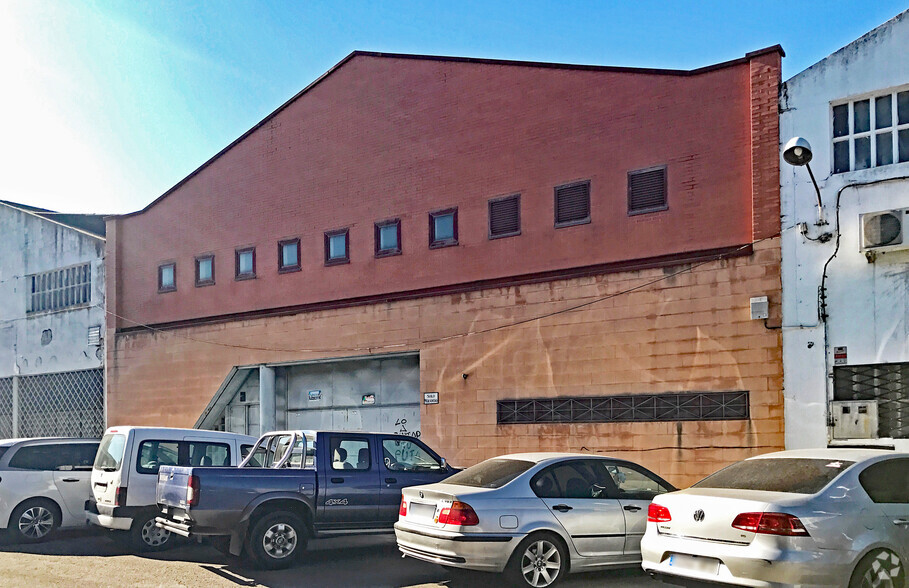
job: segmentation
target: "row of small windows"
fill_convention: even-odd
[[[903,162],[909,162],[909,90],[892,92],[882,95],[832,106],[833,146],[833,173],[840,173]]]
[[[27,305],[26,312],[30,314],[39,312],[60,310],[89,304],[91,300],[91,271],[90,262],[79,265],[26,276],[27,290]]]
[[[648,213],[667,209],[666,165],[628,172],[628,215]],[[586,180],[554,187],[554,226],[558,228],[590,223],[590,181]],[[521,235],[521,194],[513,194],[488,200],[488,239],[494,239]],[[458,209],[453,207],[429,213],[429,248],[434,249],[458,245]],[[374,223],[375,258],[401,255],[401,222],[399,218],[393,218]],[[329,266],[349,263],[349,228],[324,232],[324,265]],[[301,270],[301,243],[299,238],[277,241],[278,273],[289,273]],[[256,247],[243,247],[235,250],[235,281],[256,278]],[[195,286],[200,287],[215,284],[215,259],[213,253],[195,257]],[[171,261],[158,265],[158,292],[176,291],[176,262]]]

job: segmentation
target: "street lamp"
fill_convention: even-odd
[[[820,190],[809,164],[813,154],[809,142],[805,139],[801,137],[792,137],[785,145],[783,151],[783,157],[786,162],[794,166],[805,166],[807,169],[816,192],[818,211],[818,226],[827,224],[824,215],[823,207]]]

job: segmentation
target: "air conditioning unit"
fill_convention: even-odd
[[[861,252],[873,251],[880,252],[909,249],[909,230],[903,228],[909,219],[909,208],[859,214],[860,234],[860,248]]]
[[[834,401],[830,403],[830,409],[833,422],[833,439],[871,439],[878,438],[878,409],[877,400],[871,401]]]

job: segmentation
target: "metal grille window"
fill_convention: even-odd
[[[867,401],[876,400],[878,404],[878,437],[901,438],[909,438],[909,363],[893,363],[834,367],[834,400],[862,400]]]
[[[590,181],[582,181],[555,187],[554,192],[555,228],[590,223]]]
[[[66,437],[100,437],[104,430],[103,415],[103,369],[86,370],[20,377],[19,385],[18,436],[23,437],[53,436]]]
[[[667,198],[666,165],[628,172],[628,214],[640,214],[668,209]]]
[[[833,174],[909,161],[909,88],[903,90],[832,105],[833,165]]]
[[[516,194],[500,198],[493,199],[488,202],[489,212],[489,237],[490,239],[520,235],[521,231],[520,216],[520,194]]]
[[[497,400],[497,424],[546,423],[591,423],[720,420],[745,420],[749,418],[749,391],[735,391],[731,392],[698,392],[626,395],[595,397],[568,397],[539,399]]]
[[[33,313],[58,310],[90,304],[91,298],[91,271],[90,262],[74,266],[27,276],[29,287],[27,306],[27,313]]]

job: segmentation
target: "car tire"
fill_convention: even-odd
[[[294,513],[283,511],[277,511],[263,516],[253,526],[249,534],[247,544],[247,551],[256,566],[265,569],[282,569],[290,566],[299,560],[306,547],[308,539],[307,530],[302,520]]]
[[[58,528],[61,522],[61,517],[59,509],[55,503],[47,499],[32,499],[24,502],[14,509],[9,521],[8,534],[11,541],[17,543],[36,543],[44,540]]]
[[[851,577],[848,588],[906,588],[906,574],[904,565],[897,554],[887,549],[878,549],[870,552],[860,560]]]
[[[569,563],[568,553],[562,541],[555,535],[551,533],[534,533],[523,540],[514,551],[504,571],[507,580],[514,586],[538,588],[547,588],[555,585],[562,580],[568,571]]]
[[[156,527],[155,522],[155,518],[161,515],[155,510],[141,512],[134,518],[129,532],[130,538],[130,543],[135,551],[140,552],[154,552],[161,551],[171,548],[174,542],[174,535],[169,531]]]

